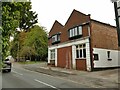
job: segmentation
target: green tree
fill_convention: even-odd
[[[48,43],[47,33],[46,33],[44,28],[42,27],[40,27],[36,25],[32,28],[31,27],[29,34],[28,32],[26,38],[24,42],[24,46],[28,46],[31,47],[34,52],[35,50],[35,54],[38,56],[40,56],[40,59],[45,59],[47,56],[47,45],[48,47],[47,43]]]
[[[10,36],[15,36],[16,32],[16,28],[24,29],[26,31],[30,29],[28,28],[31,28],[36,22],[37,24],[37,14],[35,12],[31,11],[31,2],[2,2],[2,29],[3,27],[2,36],[2,42],[3,40],[2,51],[3,53],[2,54],[3,60],[7,55],[8,54],[10,53],[6,53],[9,51],[9,47],[10,43],[9,44]]]
[[[19,33],[18,31],[16,35],[15,33],[14,40],[11,42],[10,49],[11,54],[14,58],[19,57],[20,52],[19,54],[19,52],[23,46],[24,42],[27,32],[23,31],[20,31]]]

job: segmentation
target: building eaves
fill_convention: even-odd
[[[117,27],[103,22],[97,20],[91,19],[91,21],[97,22],[102,24],[115,28]]]

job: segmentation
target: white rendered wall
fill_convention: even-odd
[[[90,46],[89,39],[86,43],[86,59],[87,71],[91,71],[91,65],[90,52]]]
[[[51,53],[50,55],[50,49],[48,49],[48,63],[50,63],[50,57]]]
[[[118,56],[118,50],[102,49],[98,48],[93,48],[93,54],[98,54],[99,56],[99,60],[98,61],[94,60],[94,68],[98,68],[111,67],[116,67],[120,66],[119,64],[118,66],[118,59],[119,61]],[[109,61],[108,58],[107,51],[110,51],[110,58],[113,60]],[[120,54],[120,51],[119,52]]]
[[[57,49],[55,49],[55,66],[57,66]]]
[[[72,65],[73,67],[71,68],[76,69],[76,59],[75,61],[76,57],[76,46],[74,45],[72,45]]]

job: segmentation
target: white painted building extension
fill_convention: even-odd
[[[93,48],[93,54],[98,54],[98,60],[94,60],[94,68],[101,68],[114,67],[120,67],[120,64],[118,63],[120,58],[119,59],[119,55],[118,55],[120,52],[120,51],[116,50],[105,49],[97,48]],[[108,55],[108,51],[109,53],[109,58]]]

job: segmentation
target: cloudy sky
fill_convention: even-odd
[[[108,23],[115,26],[116,25],[115,21],[114,6],[112,2],[111,4],[111,0],[31,0],[32,4],[32,10],[37,12],[36,13],[38,14],[38,23],[42,26],[46,27],[46,28],[49,32],[55,20],[57,20],[62,24],[64,25],[69,17],[73,10],[73,9],[77,9],[76,10],[86,14],[91,14],[91,18],[102,22]]]

